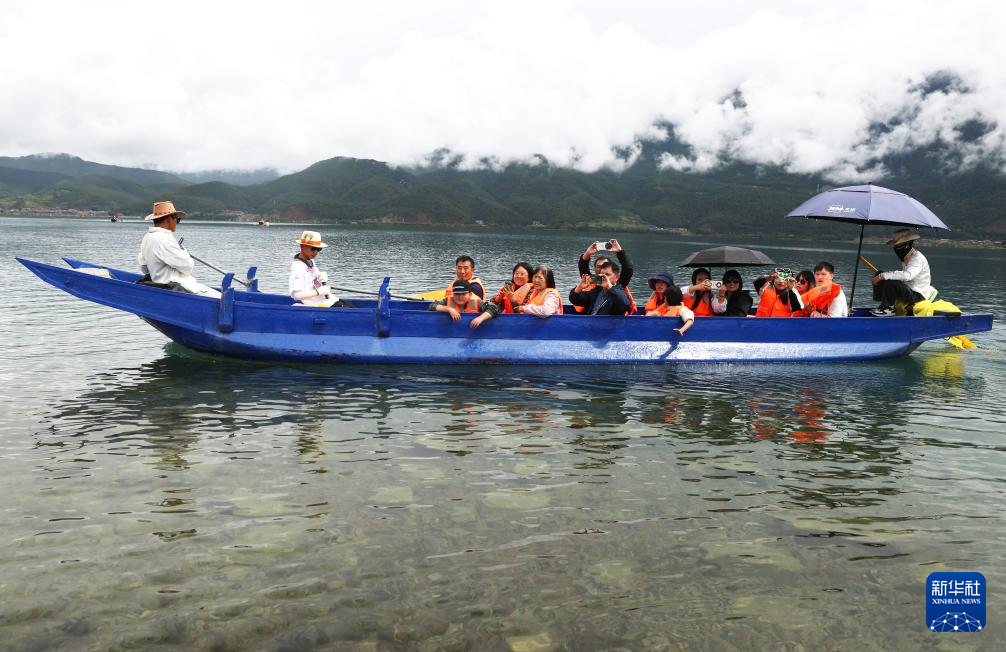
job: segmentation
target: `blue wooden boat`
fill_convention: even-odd
[[[194,350],[245,359],[360,363],[565,364],[616,363],[837,361],[886,359],[909,354],[925,341],[991,330],[992,314],[963,314],[958,316],[819,319],[761,318],[701,318],[682,338],[672,330],[681,324],[680,319],[633,317],[588,317],[570,314],[543,319],[528,315],[502,315],[471,330],[469,314],[456,323],[443,314],[427,311],[427,302],[392,300],[389,291],[390,278],[385,278],[377,300],[353,300],[354,308],[329,309],[294,306],[289,296],[258,292],[255,280],[246,291],[231,286],[233,274],[224,277],[219,300],[136,284],[140,275],[67,258],[70,269],[18,258],[21,263],[46,282],[77,297],[137,315],[172,340]]]

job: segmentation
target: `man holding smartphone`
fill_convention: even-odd
[[[590,307],[577,304],[572,295],[579,289],[581,293],[593,291],[598,285],[599,277],[603,275],[600,269],[605,262],[615,262],[612,258],[611,253],[617,258],[618,274],[618,283],[624,289],[629,301],[627,309],[631,315],[636,313],[636,304],[628,287],[630,281],[634,273],[634,267],[628,256],[616,239],[612,239],[607,242],[593,242],[585,251],[578,260],[578,268],[581,280],[579,285],[569,293],[569,299],[577,313],[586,313]],[[592,255],[601,253],[594,261],[594,277],[590,272],[590,262]],[[599,245],[607,245],[603,251]]]
[[[618,263],[610,259],[601,258],[598,267],[598,280],[596,284],[588,273],[583,276],[580,283],[569,294],[570,301],[577,309],[581,308],[590,315],[624,315],[628,314],[633,303],[620,276],[621,268]]]

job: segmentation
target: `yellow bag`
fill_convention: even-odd
[[[913,309],[913,315],[917,317],[925,317],[934,316],[936,312],[947,313],[961,313],[962,311],[956,306],[948,301],[942,299],[933,301],[924,300],[915,303]]]

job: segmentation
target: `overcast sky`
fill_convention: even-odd
[[[474,165],[483,156],[505,161],[539,155],[588,170],[619,164],[612,151],[660,134],[657,125],[668,121],[695,156],[663,162],[679,169],[708,169],[727,157],[785,166],[795,172],[822,172],[839,181],[871,176],[863,164],[877,154],[955,138],[955,128],[976,118],[995,127],[963,152],[968,159],[1003,159],[1006,110],[1006,3],[1001,2],[712,0],[684,2],[637,0],[463,2],[458,0],[335,2],[187,2],[0,1],[0,156],[64,151],[98,162],[182,171],[275,167],[286,173],[337,155],[411,164],[446,146]],[[960,77],[965,91],[922,95],[922,82],[940,71]],[[901,126],[882,137],[869,137],[868,126],[894,120]],[[746,105],[729,100],[738,90]]]

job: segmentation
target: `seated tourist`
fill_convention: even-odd
[[[804,269],[797,273],[796,277],[796,284],[795,289],[801,294],[801,299],[805,306],[804,308],[793,313],[792,317],[809,317],[809,312],[806,307],[807,302],[806,297],[809,291],[814,287],[816,282],[812,271],[808,269]]]
[[[630,309],[631,301],[620,277],[621,267],[614,261],[608,259],[600,265],[599,284],[595,284],[589,275],[584,275],[578,285],[569,294],[570,302],[575,306],[583,307],[589,315],[626,315]]]
[[[834,281],[834,266],[828,262],[823,261],[814,267],[815,286],[800,296],[804,305],[804,309],[809,317],[848,317],[848,303],[842,287]]]
[[[675,317],[679,317],[683,320],[683,325],[673,330],[682,336],[693,324],[695,315],[690,309],[682,305],[683,295],[681,289],[676,286],[672,285],[665,290],[665,302],[667,309],[662,316]]]
[[[594,275],[601,276],[600,267],[605,261],[617,262],[621,269],[620,276],[624,288],[630,300],[630,314],[636,314],[637,307],[631,292],[628,287],[634,272],[634,267],[627,254],[616,239],[610,239],[608,243],[608,249],[598,250],[596,241],[592,243],[578,259],[578,270],[582,281],[586,277],[589,281],[584,287],[586,291],[592,291],[595,285],[590,277],[590,259],[595,254],[599,255],[594,261]],[[585,307],[574,304],[574,309],[578,314],[587,311]],[[611,259],[614,254],[615,260]]]
[[[711,280],[711,275],[708,269],[704,268],[698,268],[693,271],[692,277],[692,284],[687,287],[682,289],[685,304],[693,311],[696,316],[710,316],[714,314],[711,303],[713,286]]]
[[[663,316],[669,307],[666,301],[666,289],[674,285],[673,276],[668,272],[659,272],[648,279],[648,285],[653,291],[644,308],[644,314],[647,316]]]
[[[900,303],[904,305],[906,314],[913,315],[912,305],[923,300],[933,301],[939,292],[931,284],[931,271],[927,259],[913,244],[922,236],[907,229],[898,229],[892,234],[892,238],[887,241],[901,261],[902,271],[878,271],[873,278],[874,292],[874,299],[880,302],[879,308],[869,311],[873,316],[891,316],[895,314],[895,306]]]
[[[461,255],[456,260],[456,280],[463,280],[468,281],[471,287],[471,292],[475,294],[480,300],[486,297],[485,285],[479,278],[475,277],[475,264],[473,258],[467,255]],[[445,291],[445,298],[449,297],[452,291],[453,283]]]
[[[471,284],[466,280],[461,279],[454,282],[451,287],[451,294],[444,299],[432,302],[428,310],[433,311],[448,313],[453,321],[461,320],[461,313],[478,313],[478,316],[473,319],[470,325],[471,328],[478,328],[481,324],[497,315],[499,310],[495,304],[481,300],[473,294]]]
[[[511,281],[505,282],[497,294],[492,300],[500,309],[501,313],[514,313],[513,293],[529,283],[534,272],[532,267],[527,261],[520,261],[513,268]]]
[[[555,285],[554,275],[551,269],[544,265],[540,265],[533,273],[531,283],[525,285],[513,293],[514,297],[513,301],[515,313],[530,314],[543,318],[563,313],[561,297]]]
[[[171,201],[161,201],[153,203],[153,212],[143,219],[154,223],[142,239],[137,260],[144,277],[143,281],[162,288],[219,299],[221,295],[219,291],[199,283],[192,275],[194,260],[174,237],[177,226],[187,214],[183,211],[176,210]]]
[[[803,309],[803,304],[799,294],[795,289],[796,281],[791,272],[788,268],[778,268],[761,284],[759,305],[756,313],[756,317],[792,317],[794,312]]]
[[[711,305],[714,314],[718,316],[733,317],[748,317],[754,302],[749,292],[742,287],[743,283],[740,273],[732,269],[726,271],[722,278],[722,285],[717,289]]]

